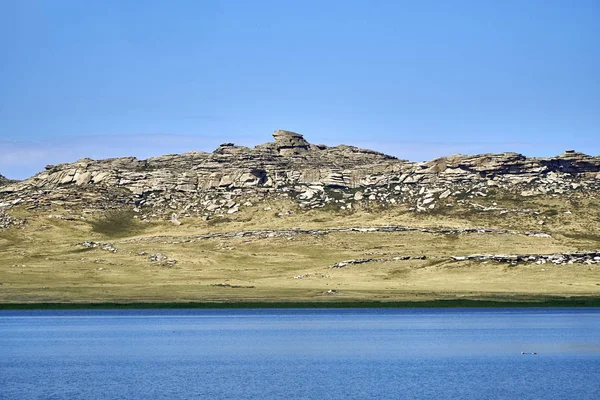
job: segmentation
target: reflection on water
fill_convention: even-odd
[[[282,398],[492,398],[600,398],[600,309],[371,309],[311,310],[149,310],[0,312],[0,398]]]

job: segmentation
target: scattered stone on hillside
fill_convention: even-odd
[[[576,263],[591,264],[600,264],[600,251],[588,251],[583,252],[548,254],[516,254],[512,255],[496,254],[476,254],[465,256],[453,256],[449,258],[454,261],[466,261],[470,260],[483,261],[494,261],[500,263],[508,263],[512,265],[519,263],[528,263],[543,264],[547,263],[560,264],[572,264]],[[331,265],[330,268],[343,268],[352,265],[379,262],[384,262],[406,260],[425,260],[426,256],[423,255],[419,256],[401,256],[378,258],[364,258],[342,261]]]
[[[465,256],[452,256],[451,259],[455,261],[477,260],[478,261],[495,261],[501,263],[509,263],[514,265],[521,262],[541,264],[547,263],[560,264],[569,264],[578,263],[593,264],[600,263],[600,251],[590,251],[586,252],[563,253],[549,254],[517,254],[511,255],[495,254],[476,254]]]
[[[239,211],[239,207],[237,206],[233,206],[235,207],[231,207],[227,212],[229,214],[234,214],[238,212]]]
[[[154,254],[149,257],[150,261],[154,261],[161,262],[165,261],[169,258],[167,256],[161,253],[158,253]]]
[[[25,220],[20,220],[22,219],[15,218],[8,214],[4,212],[4,211],[0,206],[0,229],[4,229],[13,226],[25,225]]]
[[[181,223],[178,219],[178,215],[176,213],[172,213],[170,221],[173,225],[178,226],[182,225],[181,224]]]
[[[255,286],[251,285],[235,285],[231,284],[224,282],[226,283],[221,283],[211,284],[210,286],[220,287],[231,288],[255,288]]]
[[[297,275],[292,277],[292,279],[303,279],[312,277],[323,278],[329,278],[329,275],[325,274],[307,273],[309,274]]]
[[[178,260],[172,259],[161,253],[155,253],[157,254],[153,254],[148,257],[151,262],[156,262],[164,266],[172,266],[176,264]]]
[[[351,265],[368,263],[379,262],[399,261],[412,260],[425,260],[427,257],[423,255],[419,256],[399,256],[380,258],[365,258],[348,260],[339,262],[334,264],[329,267],[331,268],[343,268]]]
[[[100,249],[112,252],[117,252],[118,249],[113,246],[112,244],[108,243],[89,241],[86,241],[75,244],[75,246],[81,246],[87,248],[100,248]]]
[[[358,232],[362,233],[381,232],[418,232],[448,235],[471,234],[509,234],[514,235],[519,234],[527,236],[546,238],[551,238],[550,234],[545,232],[531,231],[525,231],[525,232],[501,229],[481,228],[426,228],[405,226],[387,225],[389,226],[367,227],[336,227],[321,229],[302,229],[298,228],[273,230],[253,230],[217,233],[213,233],[198,235],[174,236],[166,236],[162,235],[157,237],[151,236],[124,240],[124,242],[132,242],[151,241],[159,238],[167,243],[189,243],[199,240],[223,238],[257,237],[262,238],[285,237],[290,238],[297,235],[311,235],[318,236],[338,232]]]
[[[528,231],[523,233],[527,236],[534,237],[546,238],[550,238],[552,237],[549,233],[543,232]]]
[[[357,259],[342,261],[334,264],[329,268],[342,268],[347,266],[351,264],[360,264],[374,261],[373,259],[365,258],[361,259]]]

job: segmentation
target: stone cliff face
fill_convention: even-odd
[[[407,204],[417,211],[433,209],[451,197],[485,195],[490,188],[502,188],[524,196],[559,194],[574,190],[596,193],[600,186],[600,158],[570,151],[552,158],[528,158],[516,153],[487,154],[470,156],[454,155],[422,163],[409,162],[377,152],[344,145],[333,147],[309,144],[301,134],[280,130],[273,132],[274,141],[251,148],[224,143],[212,153],[194,152],[177,155],[168,155],[141,160],[131,157],[100,160],[82,159],[77,162],[46,167],[45,171],[23,181],[0,186],[0,208],[22,203],[36,208],[50,203],[81,204],[88,207],[110,207],[116,204],[133,204],[138,211],[151,210],[153,215],[175,212],[184,215],[208,215],[218,213],[233,213],[266,197],[295,199],[301,207],[312,208],[332,204],[341,209],[351,208],[354,202],[375,201],[388,205]]]
[[[0,186],[1,186],[8,183],[10,181],[2,175],[0,175]]]
[[[45,171],[10,188],[5,191],[18,191],[26,189],[52,189],[68,185],[85,187],[95,185],[126,188],[135,194],[140,194],[168,190],[190,192],[218,188],[275,187],[298,182],[357,187],[364,176],[393,170],[403,164],[395,158],[376,152],[349,146],[328,147],[323,145],[311,145],[299,134],[287,131],[277,131],[272,134],[276,141],[257,146],[253,149],[228,143],[223,144],[212,153],[192,152],[179,155],[168,155],[142,160],[131,157],[102,160],[81,159],[74,163],[46,167]]]

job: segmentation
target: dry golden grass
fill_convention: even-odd
[[[600,296],[600,265],[571,264],[563,265],[507,264],[451,261],[449,256],[482,253],[520,254],[564,252],[600,248],[600,222],[597,208],[581,206],[567,214],[555,203],[539,204],[535,201],[531,205],[540,209],[542,214],[499,215],[492,212],[470,212],[457,206],[443,212],[424,214],[409,213],[405,208],[335,212],[319,210],[303,211],[286,202],[272,203],[245,209],[221,222],[187,218],[180,227],[164,222],[145,223],[133,221],[124,233],[98,229],[88,215],[84,221],[77,213],[56,209],[46,215],[17,209],[10,211],[16,216],[27,218],[28,222],[23,228],[14,227],[0,231],[0,303],[52,302],[317,301],[406,300],[468,298],[509,299],[516,296],[554,295],[559,296]],[[520,230],[534,229],[553,232],[553,238],[540,238],[514,234],[474,234],[446,235],[416,232],[378,233],[340,232],[321,236],[305,235],[265,238],[254,237],[202,239],[187,242],[177,238],[189,235],[259,229],[315,228],[383,225],[405,225],[425,227],[484,227]],[[425,260],[391,261],[352,265],[339,269],[329,268],[332,264],[347,259],[403,256],[427,256]],[[88,240],[111,243],[119,250],[115,253],[97,248],[88,249],[74,244]],[[149,261],[149,254],[162,253],[178,262],[174,265]],[[56,214],[74,216],[74,221],[55,218]],[[327,290],[337,290],[335,295],[327,294]],[[543,216],[545,225],[538,225]]]

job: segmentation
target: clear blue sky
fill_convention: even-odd
[[[309,142],[333,145],[344,143],[374,149],[415,161],[456,153],[514,151],[533,156],[555,155],[570,147],[594,155],[600,154],[600,1],[596,0],[411,0],[337,0],[220,0],[101,0],[0,0],[0,174],[22,179],[42,170],[45,164],[74,161],[83,157],[99,158],[130,155],[142,157],[195,150],[211,151],[224,141],[251,146],[271,140],[271,131],[284,128],[304,134]]]

